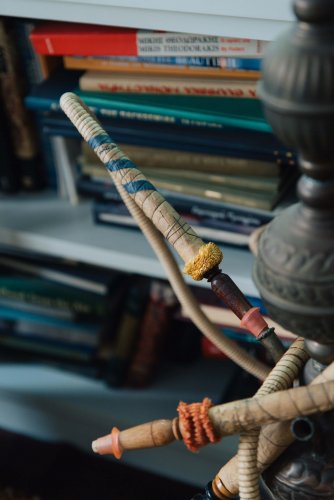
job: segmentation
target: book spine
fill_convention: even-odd
[[[61,68],[63,63],[62,57],[58,56],[59,57],[55,56],[50,57],[45,55],[40,54],[36,54],[36,55],[42,76],[43,80],[49,78],[52,74],[54,72],[59,68]]]
[[[240,178],[245,176],[260,177],[269,177],[275,179],[279,176],[280,169],[276,163],[252,160],[247,158],[238,158],[206,153],[201,153],[189,151],[182,151],[175,149],[169,149],[157,147],[146,147],[144,146],[119,143],[120,149],[135,163],[141,168],[149,168],[157,170],[157,174],[161,169],[169,169],[172,175],[173,171],[186,170],[190,172],[203,172],[213,174],[240,176]],[[98,162],[96,155],[88,145],[82,142],[82,159],[80,162],[81,167],[88,165],[94,165],[99,166],[101,171],[101,166]]]
[[[141,127],[136,127],[137,121],[120,118],[109,118],[105,116],[99,116],[103,127],[113,137],[117,144],[151,149],[155,159],[160,163],[160,156],[165,156],[164,151],[173,151],[176,161],[182,166],[182,160],[177,153],[197,153],[191,160],[196,170],[198,162],[201,170],[203,162],[196,159],[198,153],[204,154],[206,158],[203,167],[212,169],[217,160],[223,169],[229,165],[237,170],[243,165],[246,169],[249,161],[249,168],[269,167],[266,172],[262,170],[263,175],[268,175],[270,171],[273,175],[277,175],[285,165],[296,165],[296,156],[294,152],[285,148],[277,142],[272,134],[227,126],[222,126],[215,130],[210,127],[183,127],[182,134],[179,125],[145,121],[141,121]],[[80,138],[80,135],[73,126],[56,113],[50,110],[50,102],[44,112],[36,111],[41,117],[41,129],[44,135],[58,135]],[[36,100],[29,104],[36,108]]]
[[[257,80],[260,78],[260,71],[238,69],[233,68],[202,66],[195,66],[176,64],[169,64],[163,63],[159,64],[152,62],[130,61],[123,61],[111,59],[94,57],[74,57],[68,56],[64,58],[64,67],[70,69],[75,69],[101,71],[107,71],[111,73],[117,73],[146,74],[144,75],[153,74],[171,76],[197,77],[201,78],[206,77],[213,78],[244,79],[248,80],[252,79]]]
[[[218,173],[213,173],[209,170],[195,171],[191,171],[184,169],[177,170],[164,168],[157,169],[153,167],[140,167],[144,175],[154,181],[155,178],[168,179],[173,179],[173,182],[186,182],[188,181],[208,184],[212,184],[216,187],[221,186],[222,190],[225,186],[226,188],[245,189],[252,191],[258,191],[267,192],[275,195],[278,191],[279,178],[271,177],[263,177],[253,176],[251,170],[243,176],[230,174]]]
[[[186,95],[245,98],[256,98],[256,82],[246,80],[236,81],[228,79],[207,79],[206,82],[194,79],[185,80],[168,78],[154,79],[141,75],[136,78],[130,77],[128,78],[124,75],[119,75],[103,72],[91,72],[87,71],[79,80],[79,86],[82,91],[94,92],[113,93],[148,94]]]
[[[204,215],[202,210],[200,216],[197,210],[182,211],[182,208],[176,205],[172,205],[177,211],[196,231],[198,235],[207,241],[214,241],[218,243],[227,243],[238,246],[247,246],[249,242],[249,236],[254,229],[254,226],[244,224],[246,219],[238,219],[242,222],[234,222],[227,221],[220,217],[219,211],[211,210],[210,215]],[[93,214],[95,223],[100,224],[115,225],[129,227],[138,228],[136,222],[128,212],[125,206],[122,202],[114,202],[110,200],[108,203],[101,203],[97,200],[93,205]]]
[[[197,199],[194,197],[179,196],[163,190],[161,192],[165,198],[179,213],[191,215],[198,217],[202,216],[207,220],[220,220],[222,224],[233,225],[239,227],[245,227],[249,232],[269,222],[272,218],[273,214],[269,212],[252,211],[236,205],[230,205],[221,203],[207,202],[201,199]],[[95,182],[83,177],[78,183],[78,190],[81,184],[85,193],[96,197],[94,205],[94,212],[104,211],[108,212],[108,204],[113,202],[118,203],[122,202],[120,195],[114,185]]]
[[[171,325],[172,313],[173,308],[176,303],[176,298],[172,290],[169,285],[153,280],[150,286],[150,297],[143,316],[135,352],[127,372],[125,384],[134,387],[146,387],[152,382],[158,369],[167,334]]]
[[[104,316],[106,309],[106,301],[104,298],[88,292],[84,295],[83,291],[69,293],[68,287],[56,287],[50,286],[43,280],[38,279],[16,278],[2,278],[0,281],[0,298],[10,299],[14,301],[34,304],[60,310],[71,311],[79,316]]]
[[[7,193],[15,193],[20,189],[19,174],[16,164],[10,136],[8,132],[8,127],[6,126],[7,118],[4,112],[2,103],[0,99],[0,172],[0,191]]]
[[[75,346],[64,345],[60,343],[35,339],[28,339],[17,336],[14,336],[10,334],[0,334],[0,342],[1,348],[8,347],[28,353],[32,353],[41,356],[44,360],[46,355],[47,356],[63,359],[71,361],[90,362],[94,359],[95,350],[89,349],[78,348]]]
[[[70,324],[65,327],[48,325],[42,322],[41,323],[26,321],[14,321],[13,334],[19,337],[28,339],[33,338],[49,341],[60,342],[65,345],[92,348],[96,348],[99,344],[99,329],[97,324],[94,330],[89,331],[81,330],[74,324]]]
[[[114,347],[105,367],[104,373],[104,377],[107,384],[113,387],[120,387],[124,382],[128,367],[131,361],[135,348],[137,342],[140,325],[145,307],[148,300],[148,280],[139,280],[135,279],[130,283],[128,291],[125,297],[120,318],[118,323]]]
[[[81,91],[79,88],[76,93],[95,114],[100,120],[116,120],[146,124],[155,124],[165,126],[177,126],[189,128],[198,128],[212,130],[221,130],[226,128],[238,130],[263,132],[272,134],[272,129],[265,120],[260,117],[252,120],[235,115],[212,113],[209,111],[204,111],[199,113],[194,110],[182,109],[177,109],[175,105],[169,106],[168,103],[162,108],[158,105],[123,99],[113,99],[113,94],[107,94]],[[59,89],[55,96],[30,94],[25,99],[25,103],[28,109],[40,112],[60,112],[59,97]],[[165,99],[169,97],[175,99],[179,97],[193,99],[215,99],[215,97],[193,96],[164,95]],[[251,98],[242,100],[253,103],[257,103],[258,99]],[[70,89],[74,89],[71,85]],[[154,95],[151,97],[159,97]]]
[[[21,64],[23,64],[24,70],[25,80],[29,88],[42,82],[43,80],[43,75],[38,55],[35,52],[32,46],[29,38],[30,34],[34,28],[34,22],[24,19],[16,18],[12,20],[13,28],[16,38],[17,46],[20,58]]]
[[[37,252],[30,252],[26,250],[21,251],[16,249],[2,248],[0,255],[0,268],[5,269],[7,273],[22,273],[22,275],[35,277],[47,280],[60,286],[64,285],[80,292],[90,292],[103,297],[116,287],[118,289],[121,273],[117,271],[108,270],[107,274],[105,268],[96,265],[86,264],[73,260],[69,261],[65,259],[47,255],[42,255]]]
[[[107,68],[109,64],[118,63],[122,64],[131,63],[144,63],[157,65],[182,66],[187,66],[197,68],[215,68],[232,69],[252,71],[260,72],[262,60],[261,58],[249,58],[227,57],[193,57],[189,56],[169,57],[140,57],[102,56],[64,56],[64,66],[73,69],[82,68],[86,61],[90,63],[99,63]],[[94,69],[86,67],[85,69]]]
[[[40,133],[40,137],[41,151],[45,168],[46,183],[48,188],[58,191],[59,185],[59,181],[58,177],[57,168],[54,156],[54,150],[52,142],[52,138],[47,134],[43,132],[43,127],[39,122]]]
[[[137,51],[139,56],[180,56],[219,57],[233,57],[236,55],[243,57],[261,57],[268,42],[256,40],[231,38],[217,36],[197,35],[178,33],[137,32]]]
[[[181,56],[202,57],[248,57],[257,58],[262,56],[267,42],[248,39],[229,38],[217,36],[180,33],[145,31],[139,31],[128,29],[104,29],[99,32],[78,30],[73,26],[72,32],[59,30],[59,32],[37,29],[31,33],[30,37],[36,52],[40,54],[61,55],[103,55],[124,56],[177,57]]]
[[[184,183],[188,181],[194,183],[204,183],[207,187],[210,183],[215,189],[221,187],[247,190],[251,192],[256,191],[267,193],[274,195],[278,193],[280,182],[280,177],[267,176],[259,177],[257,174],[253,176],[251,170],[244,175],[219,172],[214,172],[205,169],[201,170],[193,170],[172,168],[146,167],[145,163],[135,162],[138,166],[144,175],[155,183],[159,181],[159,179],[177,183],[177,182]],[[110,175],[100,164],[77,161],[81,174],[85,175],[102,182],[108,182]],[[121,148],[126,155],[126,148]],[[133,161],[133,156],[129,156]]]
[[[192,196],[204,199],[205,200],[217,201],[224,203],[233,204],[253,209],[266,210],[268,211],[272,209],[272,198],[269,194],[258,191],[250,191],[246,189],[224,188],[225,189],[218,188],[214,185],[208,184],[208,186],[201,185],[200,183],[184,183],[171,181],[157,177],[152,180],[156,188],[170,191],[172,193],[183,193],[188,196]]]
[[[185,111],[171,110],[167,108],[163,112],[153,106],[147,106],[139,104],[129,103],[121,103],[110,100],[110,107],[106,107],[105,104],[100,104],[96,98],[88,93],[80,91],[78,94],[89,108],[101,118],[107,118],[132,120],[135,122],[143,123],[147,122],[149,123],[177,125],[183,127],[189,127],[215,129],[223,129],[226,127],[233,127],[272,133],[270,126],[266,122],[254,121],[247,121],[241,118],[215,114],[205,113],[201,113],[200,119],[195,112],[189,111]],[[50,102],[50,110],[54,108],[55,104]]]
[[[0,93],[6,114],[12,140],[14,150],[14,154],[19,166],[21,188],[29,191],[39,189],[44,186],[44,180],[38,150],[37,131],[34,125],[34,120],[24,105],[24,99],[25,85],[22,71],[16,45],[16,41],[12,26],[8,20],[4,18],[0,18],[0,48],[1,56],[0,79]]]

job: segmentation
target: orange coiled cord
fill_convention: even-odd
[[[209,443],[216,443],[220,441],[221,437],[216,435],[211,422],[208,411],[212,404],[211,400],[208,398],[204,398],[202,402],[189,404],[181,401],[178,406],[177,409],[179,416],[179,425],[182,430],[182,434],[183,440],[188,449],[193,452],[197,452],[199,448]]]

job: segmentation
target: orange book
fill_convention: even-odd
[[[124,61],[112,59],[105,57],[91,57],[69,56],[63,56],[64,66],[68,69],[84,70],[103,71],[114,73],[125,73],[155,75],[178,76],[182,76],[195,78],[199,77],[240,79],[253,80],[258,80],[260,77],[260,71],[223,68],[219,67],[212,67],[166,64],[160,64],[136,61]]]

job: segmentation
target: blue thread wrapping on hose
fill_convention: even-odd
[[[95,136],[88,140],[87,141],[88,143],[94,150],[103,144],[114,144],[114,143],[110,137],[105,133],[104,134],[100,134]]]
[[[119,171],[123,169],[133,169],[137,168],[135,164],[130,160],[127,158],[119,158],[121,159],[112,160],[108,161],[105,165],[107,169],[113,172]]]
[[[147,180],[136,180],[123,184],[124,189],[130,194],[134,194],[140,191],[149,190],[156,191],[155,187],[152,183]],[[129,159],[127,157],[108,161],[105,165],[107,169],[113,172],[122,170],[123,169],[130,169],[137,168],[135,164]],[[106,134],[100,134],[93,137],[87,141],[88,143],[94,150],[102,145],[114,144],[111,138]]]
[[[124,184],[123,186],[128,193],[130,194],[134,194],[140,191],[149,190],[153,191],[157,191],[155,187],[152,183],[147,180],[136,180],[138,181],[134,181]]]

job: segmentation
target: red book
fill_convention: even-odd
[[[127,375],[126,385],[134,387],[146,387],[153,379],[159,366],[165,343],[171,324],[172,316],[172,312],[176,304],[176,298],[169,284],[152,279],[150,293],[150,299],[145,310],[134,355],[129,368]]]
[[[121,28],[77,23],[45,21],[37,25],[30,35],[30,39],[36,53],[46,55],[111,55],[118,56],[122,55],[137,56],[136,29],[128,28]]]
[[[36,53],[44,55],[81,56],[104,55],[109,56],[170,57],[186,56],[199,57],[261,57],[267,42],[255,40],[228,38],[210,35],[196,35],[192,34],[154,31],[147,31],[130,28],[103,26],[77,23],[45,21],[37,25],[29,36]]]

